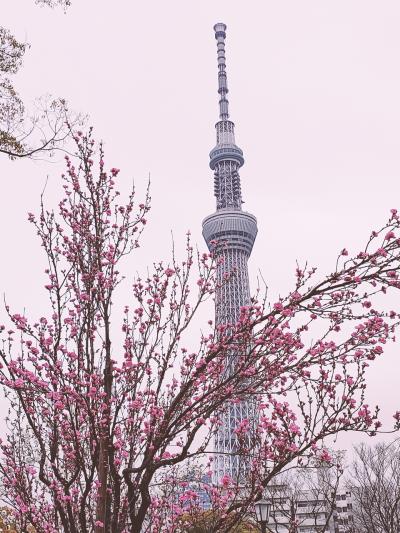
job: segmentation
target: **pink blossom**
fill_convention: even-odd
[[[232,480],[230,476],[226,474],[221,478],[221,483],[223,487],[227,488],[228,487],[232,484]]]
[[[323,449],[319,457],[323,462],[327,462],[328,463],[332,462],[332,457],[329,453],[327,449]]]
[[[170,452],[165,451],[161,456],[162,459],[167,459],[171,458],[171,456]]]

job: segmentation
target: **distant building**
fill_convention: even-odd
[[[341,491],[336,496],[336,505],[334,511],[333,517],[334,521],[334,529],[332,529],[332,532],[337,533],[357,533],[354,528],[353,509],[354,504],[351,492],[347,491]]]
[[[272,533],[288,533],[290,524],[296,523],[297,528],[296,533],[356,533],[353,527],[353,518],[352,513],[353,505],[351,493],[340,489],[335,496],[329,497],[316,490],[301,490],[296,493],[291,492],[288,486],[282,485],[273,487],[268,497],[272,499],[273,505],[268,526]]]

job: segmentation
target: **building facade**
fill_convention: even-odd
[[[307,489],[294,491],[287,485],[271,487],[268,495],[272,502],[272,508],[268,526],[271,533],[286,533],[290,532],[303,533],[356,533],[353,521],[353,502],[351,492],[344,489],[340,489],[330,495],[318,490],[311,490]]]

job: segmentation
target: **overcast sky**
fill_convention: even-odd
[[[140,1],[73,0],[68,13],[35,6],[33,0],[0,0],[3,25],[31,44],[15,83],[27,102],[44,93],[65,97],[74,110],[88,113],[97,138],[105,140],[107,165],[121,168],[122,189],[134,180],[141,195],[151,174],[153,206],[143,247],[130,267],[141,271],[154,260],[168,257],[172,231],[176,242],[182,242],[188,228],[201,249],[205,247],[201,235],[201,220],[214,210],[213,183],[208,154],[215,142],[214,124],[218,117],[216,47],[212,27],[217,22],[227,23],[227,63],[231,118],[235,121],[237,142],[244,151],[246,162],[241,172],[244,208],[258,217],[259,233],[249,265],[253,286],[259,269],[270,287],[271,298],[290,289],[296,260],[318,266],[321,276],[333,269],[337,252],[345,246],[357,253],[365,243],[371,230],[385,223],[390,207],[400,207],[400,3],[396,0],[262,0]],[[1,186],[0,230],[1,234],[0,290],[17,311],[24,307],[35,317],[45,311],[42,287],[44,261],[33,232],[26,220],[26,213],[37,209],[40,194],[48,175],[47,204],[54,207],[59,196],[62,164],[30,161],[10,162],[2,158],[0,162]],[[391,347],[385,358],[375,364],[371,377],[370,403],[380,402],[385,407],[386,417],[398,407],[399,348]],[[354,437],[342,440],[344,446],[358,439]]]

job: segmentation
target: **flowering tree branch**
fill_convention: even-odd
[[[315,459],[328,463],[332,460],[324,442],[329,436],[351,430],[373,434],[382,430],[377,410],[364,403],[368,366],[382,355],[385,345],[394,338],[400,314],[386,309],[384,295],[400,287],[398,268],[400,249],[399,218],[394,209],[385,227],[371,236],[366,248],[351,259],[343,249],[333,273],[317,282],[315,269],[297,268],[295,287],[288,296],[269,306],[258,295],[243,309],[238,323],[215,327],[211,319],[195,344],[192,333],[199,308],[215,296],[215,259],[209,254],[196,254],[187,235],[185,259],[156,263],[146,276],[136,278],[121,321],[122,340],[116,332],[112,309],[115,293],[122,280],[120,261],[137,248],[150,206],[149,193],[142,203],[136,204],[134,192],[122,204],[115,184],[120,170],[106,168],[102,146],[97,157],[92,136],[74,133],[78,157],[67,157],[63,197],[55,214],[42,204],[39,216],[29,215],[48,261],[46,286],[50,311],[35,321],[6,307],[13,327],[2,327],[0,380],[10,401],[9,433],[2,445],[1,468],[5,497],[21,527],[32,526],[39,532],[179,531],[180,517],[198,503],[183,486],[179,496],[172,489],[180,486],[176,472],[196,461],[209,481],[202,482],[215,510],[214,531],[225,531],[239,523],[275,476],[289,467]],[[255,420],[242,420],[236,429],[237,450],[248,466],[245,483],[225,477],[217,487],[208,479],[212,468],[212,440],[229,405],[252,398]],[[226,372],[227,357],[236,354],[232,372]],[[395,414],[395,429],[399,426],[400,412]]]

